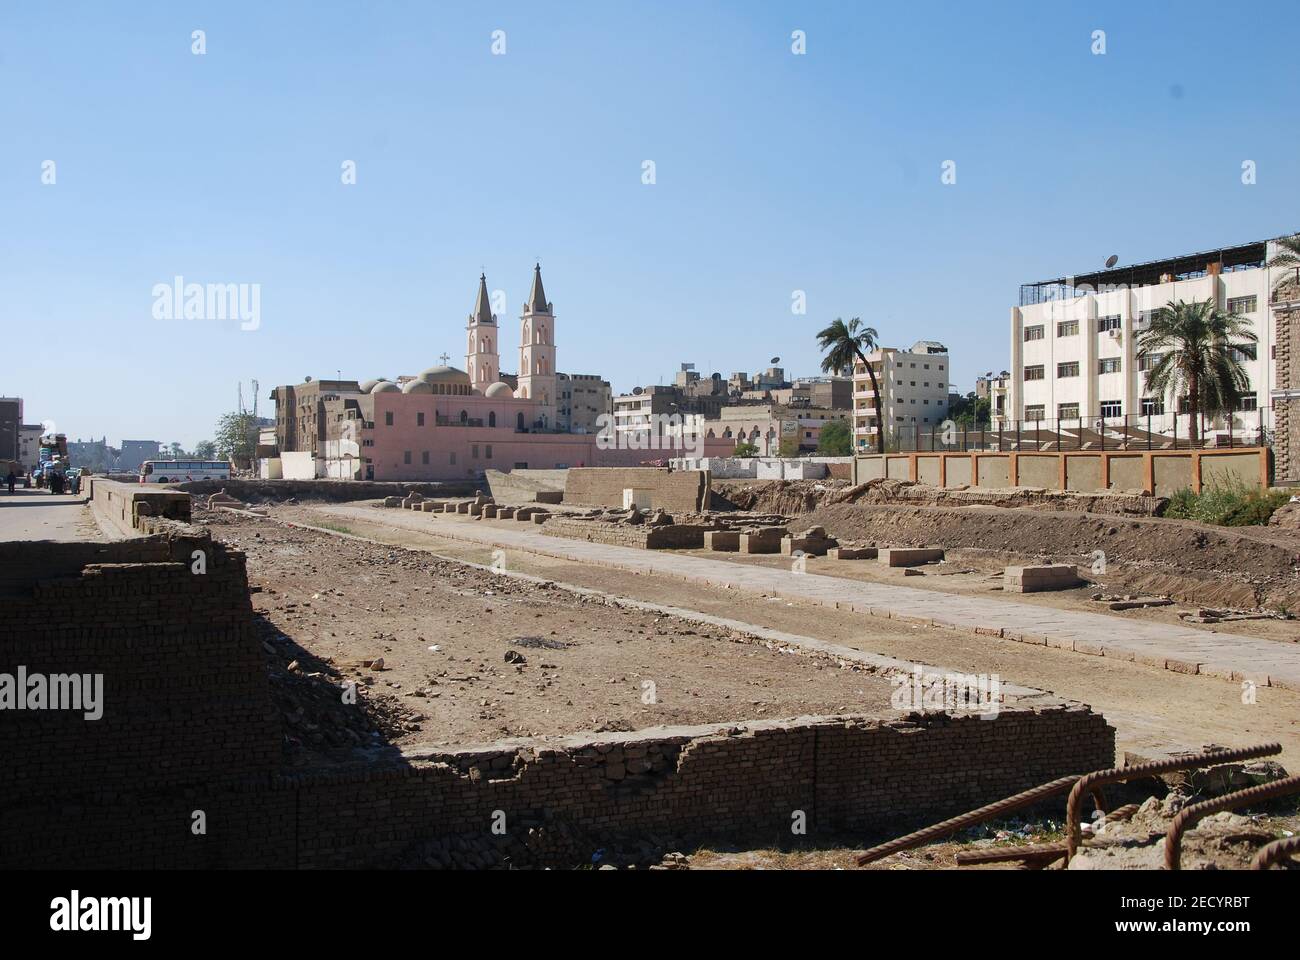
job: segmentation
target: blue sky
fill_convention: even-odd
[[[977,374],[1008,365],[1008,315],[1021,283],[1094,268],[1113,252],[1126,264],[1300,230],[1294,4],[1265,2],[1240,10],[1217,3],[904,3],[829,2],[211,3],[17,4],[0,4],[0,395],[24,396],[28,421],[53,420],[68,436],[200,441],[257,378],[267,416],[272,385],[342,374],[360,379],[418,372],[445,352],[463,367],[463,330],[481,268],[505,295],[503,369],[515,369],[518,316],[536,256],[556,308],[559,369],[607,376],[618,390],[669,380],[680,361],[704,371],[760,370],[776,354],[793,375],[816,371],[815,331],[837,316],[865,318],[890,346],[937,338],[951,347],[955,385],[969,391]],[[152,288],[180,274],[189,282],[260,284],[260,327],[246,332],[234,321],[154,319]],[[791,31],[806,31],[807,54],[791,54]],[[807,291],[807,315],[790,312],[794,290]],[[1257,164],[1257,184],[1241,184],[1242,160]],[[506,54],[492,55],[492,31],[505,30]],[[345,160],[356,161],[357,184],[340,183]],[[1106,54],[1091,53],[1093,30],[1106,31]],[[206,54],[191,53],[194,29],[206,31]],[[956,162],[957,183],[941,184],[943,161]],[[642,161],[656,162],[656,184],[642,184]],[[55,160],[55,184],[42,184],[44,161]]]

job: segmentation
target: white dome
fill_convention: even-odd
[[[431,394],[433,389],[429,382],[419,379],[409,381],[401,387],[402,392],[406,394]]]
[[[502,381],[497,381],[485,389],[484,396],[490,398],[514,398],[514,392],[508,384]]]

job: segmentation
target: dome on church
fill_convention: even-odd
[[[370,393],[374,394],[390,392],[400,392],[398,385],[389,381],[380,381],[371,389]]]
[[[401,389],[404,394],[431,394],[433,391],[431,384],[427,381],[420,379],[413,379],[404,384]]]
[[[448,382],[455,382],[466,383],[470,381],[467,373],[451,366],[439,365],[427,369],[418,374],[418,379],[427,383]]]
[[[360,383],[359,388],[362,393],[370,393],[379,382],[386,382],[384,378],[376,378],[374,379],[369,379]]]
[[[488,398],[514,398],[514,392],[508,384],[502,381],[497,381],[485,389],[484,396]]]

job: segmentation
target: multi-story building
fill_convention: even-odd
[[[138,471],[140,466],[147,460],[159,459],[161,442],[152,440],[122,440],[120,454],[118,459],[117,470],[124,473],[133,473]]]
[[[804,404],[788,405],[776,403],[727,405],[722,408],[718,417],[704,420],[702,429],[706,439],[725,439],[736,444],[747,442],[755,446],[760,456],[795,455],[817,451],[821,430],[828,421],[849,419],[851,410],[811,406]]]
[[[582,434],[598,432],[600,416],[612,414],[612,388],[610,382],[596,375],[559,373],[558,377],[559,389],[559,405],[557,409],[557,426],[563,432]]]
[[[20,430],[23,420],[23,400],[19,398],[0,397],[0,461],[18,461],[20,457]]]
[[[880,409],[887,449],[892,445],[909,448],[941,425],[948,417],[950,363],[947,348],[934,341],[919,341],[909,349],[881,348],[868,355],[880,392]],[[874,451],[881,426],[876,419],[875,394],[864,364],[856,363],[854,370],[854,446],[861,451]]]
[[[1145,374],[1160,357],[1143,353],[1138,344],[1154,313],[1171,302],[1212,302],[1246,319],[1258,339],[1254,347],[1237,354],[1251,384],[1237,411],[1224,417],[1206,418],[1203,434],[1213,443],[1220,431],[1233,433],[1239,442],[1252,442],[1271,426],[1269,394],[1276,387],[1274,326],[1269,317],[1272,273],[1265,265],[1271,255],[1270,240],[1021,286],[1020,304],[1011,309],[1011,367],[1003,427],[1042,423],[1044,428],[1085,433],[1116,431],[1154,435],[1161,442],[1189,431],[1188,419],[1178,417],[1185,399],[1158,395],[1147,389]]]
[[[19,443],[19,455],[18,459],[26,473],[31,473],[39,463],[40,443],[41,438],[44,433],[44,426],[40,424],[25,424],[20,426]]]

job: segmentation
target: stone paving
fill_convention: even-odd
[[[1093,655],[1130,661],[1171,670],[1300,691],[1300,646],[1228,633],[1138,621],[1092,613],[1054,609],[1007,600],[960,596],[907,586],[867,583],[823,575],[803,574],[734,562],[554,538],[528,528],[463,521],[449,515],[406,515],[353,506],[325,506],[321,512],[395,526],[442,537],[630,571],[677,577],[721,588],[812,602],[865,614],[1000,637]]]

